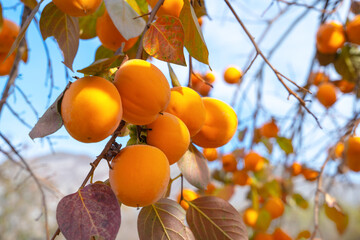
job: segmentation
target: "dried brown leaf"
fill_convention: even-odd
[[[57,40],[59,46],[63,53],[64,59],[64,63],[67,67],[73,71],[72,65],[75,57],[78,50],[79,42],[79,25],[78,18],[70,16],[64,13],[59,9],[58,9],[54,3],[51,2],[43,9],[39,23],[42,36],[44,40],[52,36]]]

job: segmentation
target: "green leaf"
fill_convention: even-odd
[[[148,13],[148,4],[146,0],[135,0],[138,6],[141,11],[141,14],[145,14]]]
[[[272,220],[271,215],[267,210],[263,209],[262,208],[259,212],[259,214],[256,223],[256,229],[262,231],[266,231],[269,227]]]
[[[273,149],[273,145],[268,138],[262,137],[260,141],[260,142],[264,144],[264,145],[267,149],[270,154],[271,154]]]
[[[307,209],[309,205],[307,200],[303,198],[304,197],[300,194],[296,193],[292,195],[292,198],[295,202],[297,206],[303,209]]]
[[[67,67],[73,71],[72,65],[75,57],[78,50],[79,42],[79,27],[78,18],[70,16],[64,13],[59,9],[56,6],[52,1],[43,9],[39,23],[42,36],[45,41],[49,36],[53,36],[57,41],[59,46],[63,53],[64,59],[64,63]]]
[[[292,140],[284,137],[278,137],[277,136],[276,141],[281,149],[288,155],[289,154],[293,153],[293,149]]]
[[[195,13],[198,19],[199,18],[203,16],[208,14],[207,13],[204,0],[193,0],[193,6]]]
[[[173,63],[186,66],[185,58],[183,53],[184,39],[184,31],[181,23],[179,19],[175,17],[165,15],[158,18],[155,22],[151,24],[149,29],[146,32],[143,39],[143,43],[144,49],[149,55],[166,62]]]
[[[145,20],[141,18],[138,18],[139,14],[126,2],[123,0],[104,0],[107,10],[114,24],[121,34],[126,40],[136,37],[140,35],[144,29],[146,24]]]
[[[77,71],[86,75],[91,75],[98,76],[104,73],[111,68],[112,64],[117,61],[121,61],[122,57],[123,58],[125,57],[122,55],[116,55],[110,58],[101,59],[97,60],[93,63],[87,67]]]
[[[171,79],[173,88],[174,87],[181,86],[181,85],[173,69],[170,64],[171,63],[166,64],[168,65],[169,72]]]
[[[104,3],[102,3],[96,12],[90,15],[84,16],[85,17],[80,17],[79,20],[80,38],[83,39],[89,39],[93,38],[97,36],[96,29],[96,24],[98,17],[102,16],[103,15],[105,10],[105,6]]]
[[[185,41],[184,39],[185,46],[191,56],[197,60],[205,64],[209,65],[208,58],[209,53],[198,22],[197,17],[192,6],[190,5],[189,1],[185,1],[179,17],[183,26],[185,34]]]
[[[41,0],[37,5],[31,12],[30,14],[25,21],[21,28],[19,32],[19,34],[15,40],[8,53],[6,58],[8,58],[18,47],[21,41],[24,37],[27,29],[34,17],[38,10],[39,10],[40,6],[44,0]]]
[[[360,75],[360,50],[356,47],[352,47],[347,45],[342,48],[342,49],[340,54],[336,60],[334,64],[334,66],[337,72],[345,79],[349,81],[355,81]]]
[[[109,58],[113,57],[115,54],[115,52],[114,51],[107,48],[102,45],[101,46],[100,45],[96,51],[95,56],[95,61],[100,59]]]

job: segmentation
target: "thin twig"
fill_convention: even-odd
[[[250,33],[237,14],[232,6],[229,2],[228,0],[224,0],[235,17],[249,38],[255,48],[257,52],[263,59],[266,63],[272,70],[280,82],[285,88],[288,92],[290,96],[294,96],[306,110],[308,113],[312,115],[318,124],[321,129],[321,127],[320,123],[317,118],[306,106],[306,104],[304,100],[298,96],[298,94],[288,87],[285,83],[282,77],[277,69],[275,69],[260,49],[255,41],[253,36]]]
[[[192,58],[190,54],[189,55],[189,67],[188,86],[190,89],[192,86],[192,71],[193,73]]]
[[[335,149],[333,148],[332,148],[321,168],[320,171],[318,178],[317,184],[316,195],[315,193],[314,217],[314,229],[311,236],[311,240],[313,240],[315,237],[319,229],[319,217],[320,199],[320,195],[322,191],[323,173],[326,165],[329,161],[334,153]]]
[[[25,167],[26,169],[34,180],[41,194],[42,198],[42,203],[44,210],[45,225],[46,235],[46,239],[49,239],[49,234],[48,219],[48,215],[46,201],[46,197],[41,184],[40,183],[38,179],[28,164],[25,160],[20,154],[6,137],[0,132],[0,136],[6,143],[17,156]]]

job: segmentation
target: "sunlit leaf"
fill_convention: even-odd
[[[184,1],[184,4],[179,17],[183,26],[185,35],[184,43],[186,48],[191,56],[197,60],[205,64],[209,65],[208,58],[209,53],[206,45],[194,10],[188,1]]]
[[[296,193],[292,195],[292,198],[295,202],[297,206],[303,209],[307,209],[309,205],[308,201],[305,199],[304,199],[302,195],[298,193]]]
[[[32,129],[29,134],[29,135],[31,139],[40,138],[47,136],[55,132],[61,128],[63,124],[62,118],[61,115],[61,102],[65,91],[69,88],[70,84],[70,82],[66,87],[64,91],[60,94],[54,102],[46,111],[43,115],[38,121]]]
[[[208,14],[207,13],[204,0],[193,0],[193,6],[195,13],[198,19],[199,18],[203,16]]]
[[[135,0],[137,4],[140,9],[142,14],[144,14],[148,13],[148,4],[146,0]]]
[[[263,143],[266,148],[271,155],[273,149],[273,145],[268,138],[263,138],[265,137],[261,138],[260,142]]]
[[[44,0],[41,0],[37,5],[31,12],[30,14],[25,21],[21,28],[19,32],[19,34],[15,40],[8,53],[7,56],[8,57],[17,49],[21,41],[24,37],[27,29],[34,17],[38,10],[39,10],[40,6]]]
[[[197,239],[216,240],[221,239],[244,240],[248,239],[246,227],[245,226],[238,211],[226,201],[220,198],[209,196],[201,197],[189,202],[189,208],[186,213],[186,219],[192,231]]]
[[[266,231],[269,227],[272,220],[271,215],[267,210],[263,209],[262,208],[259,212],[257,220],[255,226],[256,229],[262,231]]]
[[[110,187],[104,184],[91,184],[75,193],[64,197],[58,204],[56,212],[56,217],[60,230],[67,240],[88,240],[93,236],[111,240],[116,238],[120,226],[121,220],[120,207],[116,197]]]
[[[124,57],[125,56],[120,55],[116,55],[110,58],[101,59],[97,60],[93,63],[87,67],[80,70],[77,71],[79,72],[88,75],[93,75],[97,76],[105,72],[110,69],[113,63]]]
[[[181,23],[178,18],[171,16],[164,15],[158,18],[150,27],[145,34],[143,39],[143,43],[144,49],[149,55],[166,62],[178,64],[182,65],[186,65],[183,51],[184,41],[184,31]]]
[[[142,208],[139,214],[137,223],[139,238],[141,240],[161,239],[182,240],[190,240],[195,239],[192,235],[188,236],[187,230],[188,228],[185,224],[185,211],[178,203],[173,200],[167,199],[162,199],[155,203],[155,204]]]
[[[22,2],[28,7],[31,9],[33,9],[37,6],[38,2],[35,0],[21,0],[21,2]]]
[[[242,130],[238,132],[238,139],[241,143],[243,141],[246,135],[248,129],[246,128],[248,127],[245,128]]]
[[[146,24],[145,20],[141,18],[138,18],[139,14],[126,2],[123,0],[104,0],[107,10],[114,24],[121,34],[126,40],[136,37],[140,35],[144,29]]]
[[[72,70],[72,65],[75,57],[78,50],[79,42],[79,27],[78,18],[69,16],[56,7],[54,3],[50,2],[43,10],[40,20],[40,29],[44,40],[53,35],[57,41],[59,46],[63,53],[64,59],[64,63],[68,68]]]
[[[181,85],[173,69],[170,64],[171,63],[166,64],[168,65],[169,72],[173,88],[174,87],[181,86]]]
[[[79,18],[80,39],[89,39],[93,38],[97,36],[96,29],[96,24],[98,17],[102,16],[105,10],[105,6],[103,2],[98,9],[97,11],[92,14],[82,17]]]
[[[101,59],[110,58],[114,56],[115,54],[115,52],[114,51],[107,48],[102,45],[98,47],[95,53],[95,61]]]
[[[356,47],[351,47],[347,45],[342,48],[342,49],[340,54],[336,60],[334,64],[334,66],[336,70],[343,78],[348,80],[349,81],[355,81],[356,79],[360,74],[360,50]]]
[[[189,150],[185,153],[183,157],[177,162],[179,168],[182,173],[187,181],[192,185],[196,187],[201,189],[205,189],[210,181],[210,174],[206,159],[204,157],[197,149],[193,144],[190,144]]]
[[[284,137],[278,137],[277,136],[276,141],[281,149],[287,154],[289,154],[293,153],[293,149],[292,140]]]

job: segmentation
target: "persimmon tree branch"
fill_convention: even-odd
[[[150,25],[155,18],[157,12],[161,6],[163,4],[164,0],[159,0],[151,11],[148,21],[141,35],[141,36],[138,49],[137,50],[136,58],[139,59],[143,58],[142,57],[143,49],[143,41],[144,35],[146,32],[150,27]]]
[[[0,132],[0,136],[4,141],[10,148],[13,152],[20,160],[23,165],[35,182],[41,194],[42,204],[44,209],[45,227],[46,235],[46,239],[49,239],[49,235],[48,218],[47,206],[46,201],[46,197],[44,191],[40,182],[37,177],[34,173],[29,165],[16,149],[8,139]]]
[[[257,53],[262,57],[265,62],[271,69],[274,73],[280,82],[285,88],[288,92],[290,96],[294,96],[306,110],[308,113],[312,115],[320,127],[320,124],[316,116],[308,109],[304,100],[295,92],[290,88],[287,85],[284,81],[283,77],[279,71],[272,66],[272,65],[267,58],[263,53],[257,44],[253,37],[239,17],[238,15],[228,0],[224,0],[236,19],[243,29],[255,48]]]

